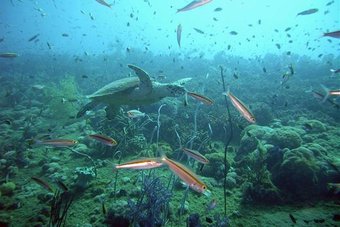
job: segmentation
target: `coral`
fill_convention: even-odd
[[[52,84],[49,88],[44,90],[46,92],[46,96],[50,98],[49,106],[51,115],[52,118],[59,121],[68,121],[71,116],[75,116],[78,110],[78,106],[72,101],[77,99],[79,95],[78,88],[75,79],[75,77],[70,75],[66,75],[65,78],[60,81],[59,84]],[[73,100],[71,101],[68,100]]]
[[[281,127],[283,128],[275,129],[274,131],[270,137],[268,138],[268,142],[273,145],[278,146],[283,149],[284,148],[292,149],[296,148],[300,146],[302,142],[302,140],[299,134],[297,133],[295,128],[291,127]]]
[[[321,133],[326,131],[326,127],[325,124],[320,121],[316,120],[310,120],[306,118],[302,117],[300,117],[297,122],[295,122],[293,123],[301,126],[305,131],[313,133]]]
[[[266,140],[272,134],[274,130],[270,127],[254,125],[251,125],[247,127],[242,131],[241,136],[240,146],[238,150],[236,155],[235,160],[239,160],[243,157],[255,150],[257,146],[257,142],[256,138],[263,140]]]
[[[256,118],[256,123],[262,125],[267,125],[274,119],[273,112],[272,108],[267,104],[266,103],[258,102],[253,105],[254,108],[252,110],[253,113]]]
[[[213,152],[215,153],[210,153],[205,155],[205,157],[209,160],[209,164],[208,164],[204,166],[202,175],[208,177],[212,177],[216,179],[216,180],[220,180],[223,179],[224,175],[224,161],[223,163],[224,158],[224,154],[221,152]],[[227,161],[227,171],[230,167],[230,165]]]
[[[280,202],[281,200],[278,189],[273,183],[271,179],[271,174],[268,170],[266,164],[267,150],[260,140],[256,139],[257,141],[257,149],[253,152],[248,155],[246,160],[245,158],[242,164],[246,164],[248,166],[244,170],[244,175],[247,180],[243,186],[243,201],[248,202],[267,203],[271,204]]]
[[[8,183],[3,183],[0,187],[0,191],[2,195],[9,195],[9,196],[14,194],[14,189],[15,191],[16,186],[14,182],[6,182]]]
[[[320,193],[321,188],[320,178],[319,180],[320,172],[320,168],[314,155],[312,151],[304,147],[300,147],[295,149],[286,151],[283,156],[283,160],[280,167],[277,172],[273,172],[273,180],[278,187],[286,193],[298,199],[308,199],[312,195]]]
[[[93,167],[77,167],[75,171],[76,187],[78,187],[81,191],[81,189],[85,189],[90,181],[94,178],[96,177],[96,175]]]

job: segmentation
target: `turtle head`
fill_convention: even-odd
[[[167,96],[174,97],[178,97],[184,95],[187,91],[184,86],[183,86],[176,84],[168,84],[167,86],[166,84],[166,89],[168,94],[167,95]]]

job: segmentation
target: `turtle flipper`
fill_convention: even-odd
[[[79,118],[85,115],[86,111],[88,111],[96,107],[97,105],[97,103],[93,102],[89,102],[89,103],[82,107],[77,114],[77,116],[75,117]]]
[[[138,77],[140,81],[140,85],[139,86],[140,90],[141,90],[146,93],[150,93],[152,90],[152,82],[149,75],[142,69],[134,65],[130,64],[128,64],[128,67],[134,71]]]
[[[117,106],[110,105],[105,108],[106,114],[107,119],[111,120],[115,118],[115,117],[118,113],[119,112],[119,108],[117,108]]]

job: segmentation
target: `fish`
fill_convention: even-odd
[[[138,118],[145,117],[146,115],[146,114],[138,110],[130,110],[126,112],[128,113],[127,114],[129,118]]]
[[[200,94],[192,92],[187,92],[187,94],[196,99],[207,105],[211,105],[213,104],[213,100],[212,100],[209,98]]]
[[[106,208],[105,203],[104,201],[103,201],[101,202],[102,206],[102,212],[105,216],[107,212]]]
[[[340,191],[340,183],[328,183],[327,185],[329,189],[333,191],[335,193],[333,194],[338,194]]]
[[[183,165],[175,161],[170,159],[163,155],[161,159],[163,163],[167,165],[174,174],[175,174],[182,180],[192,189],[197,192],[202,193],[208,196],[210,195],[210,191],[207,188],[206,184],[194,173],[186,167]]]
[[[296,16],[303,15],[308,15],[313,14],[319,11],[318,10],[317,8],[311,8],[313,9],[309,9],[298,13]]]
[[[39,90],[43,90],[45,87],[45,85],[36,84],[31,87],[34,89]]]
[[[201,30],[197,28],[193,28],[195,31],[201,34],[203,34],[205,33]]]
[[[160,158],[143,158],[145,159],[140,159],[127,162],[122,164],[118,164],[114,166],[114,170],[119,169],[137,169],[139,170],[156,168],[161,166],[164,164],[161,160]]]
[[[333,4],[334,2],[334,0],[329,2],[325,5],[328,6],[329,6]]]
[[[239,34],[235,31],[232,31],[228,34],[232,35],[236,35]]]
[[[206,208],[206,212],[210,212],[212,210],[216,208],[217,204],[217,200],[216,199],[212,199],[209,203]]]
[[[340,30],[337,31],[329,32],[323,34],[323,37],[327,36],[328,37],[336,38],[340,38]]]
[[[182,8],[177,10],[177,13],[180,12],[188,11],[204,5],[212,1],[213,0],[195,0],[193,1],[187,5]]]
[[[108,146],[115,146],[117,145],[117,141],[112,138],[109,137],[105,135],[97,134],[93,134],[89,135],[89,137],[98,141],[99,141],[104,144]]]
[[[340,109],[340,105],[336,103],[331,99],[328,99],[328,96],[326,92],[326,95],[324,95],[319,92],[315,90],[312,90],[312,93],[314,97],[320,100],[323,100],[320,102],[326,102],[326,101],[332,105],[334,107],[338,109]]]
[[[289,216],[292,222],[295,224],[297,220],[296,219],[292,214],[289,214]]]
[[[222,11],[222,8],[220,7],[218,7],[213,10],[216,12]]]
[[[334,74],[340,73],[340,68],[338,69],[330,69],[330,73],[331,71],[333,75]]]
[[[28,39],[28,42],[30,42],[36,39],[40,34],[39,33],[35,35]]]
[[[65,37],[69,37],[69,34],[65,33],[63,33],[62,36]]]
[[[33,180],[38,184],[50,192],[52,192],[53,194],[54,191],[50,185],[45,181],[37,177],[34,177],[34,176],[30,178]]]
[[[180,23],[177,27],[177,42],[179,46],[180,48],[181,46],[181,41],[182,27]]]
[[[102,5],[106,6],[110,8],[111,8],[112,4],[109,4],[103,0],[95,0]]]
[[[49,49],[51,50],[52,48],[51,44],[48,42],[46,43]]]
[[[185,153],[190,157],[203,164],[208,164],[209,162],[209,160],[204,156],[200,153],[198,151],[186,148],[182,148],[182,149],[184,152]]]
[[[253,123],[257,122],[256,121],[254,116],[246,105],[229,91],[228,92],[223,95],[225,95],[229,97],[231,101],[234,106],[248,122]]]
[[[336,89],[338,90],[330,90],[328,93],[329,95],[334,96],[340,96],[340,89]]]
[[[56,183],[58,187],[64,191],[64,192],[69,190],[67,186],[60,180],[57,180]]]
[[[17,53],[11,52],[3,52],[5,53],[0,53],[0,57],[5,58],[15,58],[19,56]]]
[[[79,143],[78,142],[77,140],[67,139],[51,139],[47,140],[42,140],[44,141],[37,140],[36,139],[35,144],[41,145],[45,145],[55,147],[67,147],[74,146]]]

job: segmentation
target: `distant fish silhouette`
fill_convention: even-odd
[[[103,0],[96,0],[97,2],[101,4],[110,8],[111,8],[112,4],[109,4]]]
[[[296,16],[303,15],[308,15],[313,14],[319,11],[318,10],[317,8],[313,8],[313,9],[306,10],[301,12],[296,15]]]
[[[206,4],[212,1],[213,0],[195,0],[193,1],[184,7],[180,9],[177,10],[177,13],[180,12],[188,11],[196,8]]]
[[[340,38],[340,30],[337,31],[325,33],[323,34],[324,38],[326,36],[334,38]]]
[[[180,48],[181,46],[181,39],[182,27],[180,23],[177,27],[177,41]]]

